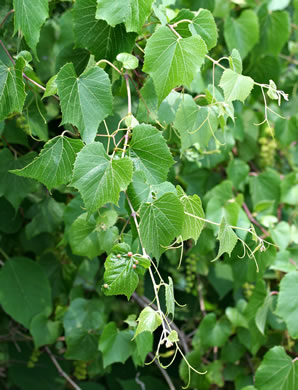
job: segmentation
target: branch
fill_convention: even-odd
[[[160,365],[154,358],[154,355],[151,353],[149,353],[149,357],[153,360],[154,359],[154,362],[158,368],[165,379],[169,386],[170,390],[176,390],[174,385],[170,378],[165,369],[163,369]]]
[[[57,369],[57,370],[61,376],[63,376],[70,385],[76,390],[82,390],[65,372],[61,367],[56,359],[48,347],[45,347],[45,350],[48,354],[53,363]]]
[[[13,13],[14,13],[14,9],[11,10],[5,15],[0,24],[0,29],[1,29],[9,16],[10,15]]]
[[[262,232],[267,236],[269,236],[269,232],[264,228],[263,227],[253,216],[248,208],[248,207],[244,201],[242,205],[242,206],[250,221],[254,224],[259,227]]]

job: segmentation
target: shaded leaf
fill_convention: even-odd
[[[51,291],[49,282],[41,266],[30,259],[23,257],[15,257],[6,261],[4,266],[0,269],[0,302],[3,308],[14,320],[19,322],[29,329],[31,321],[35,315],[40,314],[50,315],[52,305],[51,298]]]
[[[116,362],[124,363],[132,354],[135,348],[135,343],[131,341],[133,333],[129,330],[119,331],[116,326],[115,322],[109,322],[104,328],[99,341],[98,349],[102,352],[103,356],[103,362],[104,368]]]

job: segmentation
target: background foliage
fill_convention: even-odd
[[[295,390],[298,382],[298,291],[297,170],[297,49],[298,1],[282,0],[137,0],[67,0],[1,0],[0,15],[0,256],[0,387],[4,389],[34,390],[75,388],[84,390],[121,389],[177,389],[190,382],[190,389]],[[168,370],[163,368],[176,356]]]

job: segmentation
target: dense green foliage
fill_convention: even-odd
[[[291,0],[1,0],[0,21],[0,388],[6,390],[92,390],[177,389],[188,385],[191,389],[296,390],[298,381],[298,230],[295,224],[298,200],[297,167],[297,51],[298,0]]]

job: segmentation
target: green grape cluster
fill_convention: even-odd
[[[196,276],[196,257],[194,254],[190,254],[186,259],[186,286],[185,290],[187,293],[191,293],[193,289]]]
[[[242,285],[243,288],[243,292],[245,297],[248,299],[252,296],[253,292],[255,287],[254,284],[248,283],[250,282],[246,282]]]
[[[42,352],[38,349],[34,349],[32,352],[32,353],[28,361],[27,366],[28,368],[32,368],[36,366],[35,365],[38,360],[41,353]]]
[[[24,115],[20,114],[22,115],[18,115],[16,119],[16,123],[17,127],[23,130],[27,133],[29,133],[29,126],[27,121]]]
[[[264,168],[268,167],[269,166],[273,166],[275,161],[275,155],[277,147],[277,144],[274,138],[272,138],[273,133],[273,129],[269,127],[266,127],[264,132],[264,136],[263,136],[259,139],[260,149],[260,165]]]
[[[74,361],[74,376],[79,380],[85,380],[87,376],[87,362],[83,361]]]

